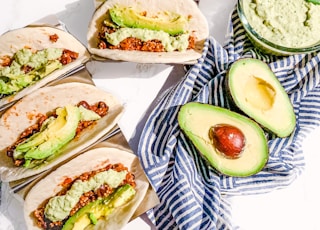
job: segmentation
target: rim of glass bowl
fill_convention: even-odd
[[[298,48],[293,48],[289,47],[281,46],[269,41],[262,37],[252,28],[247,19],[244,13],[242,4],[243,0],[238,0],[237,5],[238,17],[239,15],[240,20],[245,28],[247,28],[253,35],[253,36],[267,45],[271,47],[280,51],[294,53],[306,53],[315,52],[320,50],[320,41],[316,44],[313,46]]]

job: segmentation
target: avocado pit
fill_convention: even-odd
[[[238,128],[234,126],[227,124],[218,124],[214,126],[212,126],[209,130],[209,137],[215,149],[225,157],[231,159],[236,159],[240,157],[242,152],[243,152],[245,145],[245,137],[242,131]]]
[[[182,131],[196,148],[200,155],[214,168],[219,172],[224,175],[239,177],[246,177],[257,173],[262,170],[268,160],[269,152],[266,136],[262,128],[255,122],[246,116],[218,106],[196,102],[189,102],[182,106],[178,115],[178,121]]]

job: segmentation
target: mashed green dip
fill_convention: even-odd
[[[260,36],[278,45],[293,48],[298,48],[311,46],[320,41],[320,6],[303,0],[263,0],[259,1],[255,0],[243,0],[243,10],[249,23]]]
[[[58,59],[63,54],[63,49],[57,48],[48,48],[34,52],[30,49],[26,48],[22,48],[14,54],[12,62],[10,66],[0,67],[0,96],[13,94],[13,93],[17,92],[48,75],[54,71],[62,67],[62,65]],[[31,71],[26,72],[22,70],[25,65],[31,68]]]
[[[101,172],[97,174],[91,178],[87,181],[77,180],[68,191],[65,195],[57,196],[51,198],[45,208],[45,216],[52,221],[60,221],[66,218],[69,214],[72,209],[78,202],[81,196],[85,193],[89,191],[98,189],[102,184],[108,184],[111,188],[115,188],[119,186],[121,182],[125,179],[127,172],[125,171],[118,172],[114,170],[110,169],[111,170]]]
[[[189,36],[188,34],[183,34],[175,36],[171,36],[167,33],[162,31],[157,31],[148,29],[134,28],[120,28],[115,32],[110,34],[106,33],[106,38],[109,43],[113,45],[119,45],[120,42],[129,37],[132,37],[137,38],[143,41],[154,40],[156,39],[161,41],[166,51],[171,52],[177,50],[182,51],[187,50],[189,42],[188,40]]]

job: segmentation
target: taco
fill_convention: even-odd
[[[75,38],[70,34],[60,29],[43,26],[37,27],[26,27],[10,31],[0,36],[0,108],[5,105],[18,99],[56,79],[73,70],[89,59],[89,54],[84,46]]]
[[[208,24],[206,19],[193,0],[150,0],[146,1],[140,0],[133,1],[117,0],[108,0],[99,6],[94,13],[89,26],[87,36],[89,52],[99,58],[103,58],[144,63],[178,63],[195,62],[201,56],[205,41],[209,34]]]
[[[1,116],[0,121],[0,150],[1,158],[0,165],[1,181],[8,181],[16,180],[34,175],[46,170],[59,163],[71,157],[75,154],[98,141],[101,138],[116,125],[123,111],[123,107],[119,100],[111,94],[99,89],[92,85],[81,83],[66,83],[53,86],[43,87],[21,99]]]
[[[33,186],[26,196],[24,204],[24,215],[28,229],[121,229],[130,219],[146,194],[149,184],[136,156],[130,152],[113,147],[98,147],[82,154],[56,169]]]

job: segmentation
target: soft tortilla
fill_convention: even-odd
[[[118,99],[111,94],[99,89],[92,85],[81,83],[64,83],[56,86],[44,87],[18,101],[15,105],[5,112],[0,119],[0,150],[1,158],[0,165],[1,181],[12,181],[28,177],[44,171],[60,163],[78,153],[85,148],[95,143],[116,125],[123,112],[123,106]],[[59,151],[59,155],[42,166],[36,169],[28,169],[21,167],[17,167],[13,165],[12,159],[6,156],[6,147],[14,143],[20,134],[28,127],[37,121],[36,115],[40,113],[46,114],[47,112],[52,111],[58,107],[64,106],[67,104],[76,104],[82,100],[86,100],[90,105],[99,101],[104,101],[109,107],[109,111],[107,115],[97,121],[93,126],[89,127],[82,132],[80,136],[68,143],[64,148]]]
[[[206,18],[199,9],[196,3],[192,0],[135,0],[131,1],[123,0],[108,0],[100,6],[95,12],[89,25],[88,34],[87,32],[88,48],[89,52],[99,57],[116,60],[128,61],[142,63],[186,63],[195,62],[201,56],[205,41],[209,34],[208,24]],[[176,52],[153,52],[131,51],[104,49],[96,49],[98,41],[98,33],[101,24],[105,17],[106,12],[115,4],[124,5],[130,7],[138,7],[147,11],[149,16],[163,11],[172,12],[185,16],[192,15],[189,24],[189,31],[193,31],[197,38],[196,47],[194,50],[189,50],[182,52],[174,51]]]
[[[58,78],[69,71],[74,69],[89,60],[90,55],[84,45],[69,33],[60,29],[46,26],[39,26],[35,27],[27,27],[14,30],[8,32],[0,36],[0,57],[7,55],[11,56],[20,49],[25,47],[29,47],[35,50],[41,50],[48,47],[63,48],[79,53],[79,57],[73,62],[66,65],[62,68],[57,70],[40,80],[14,94],[1,99],[0,100],[0,108],[5,105],[9,103],[17,100],[41,87],[54,80]],[[57,34],[59,38],[56,42],[50,42],[49,35]]]
[[[31,216],[33,211],[37,209],[39,205],[49,198],[55,195],[62,188],[59,184],[67,177],[74,177],[80,175],[81,173],[91,171],[102,167],[108,164],[122,163],[131,172],[135,175],[136,187],[137,192],[134,198],[126,205],[107,219],[98,222],[94,229],[121,229],[130,219],[145,196],[149,185],[149,183],[140,165],[138,158],[130,152],[111,147],[100,147],[86,152],[73,159],[60,167],[38,182],[29,192],[26,197],[24,204],[24,214],[28,229],[40,229],[35,225],[34,218]]]

